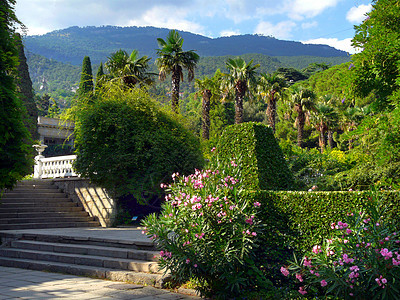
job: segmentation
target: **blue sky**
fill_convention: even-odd
[[[351,39],[354,35],[353,26],[361,23],[367,12],[371,10],[371,0],[365,0],[149,0],[145,1],[137,0],[17,0],[16,13],[18,17],[28,28],[28,35],[43,34],[57,29],[61,29],[73,26],[96,26],[105,25],[128,26],[149,26],[162,27],[187,31],[215,38],[216,37],[243,34],[261,34],[275,37],[279,39],[299,41],[309,43],[327,44],[350,53],[354,53],[351,43]]]

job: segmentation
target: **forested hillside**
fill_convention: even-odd
[[[157,47],[157,38],[166,36],[169,30],[164,28],[146,27],[127,27],[105,26],[101,27],[71,27],[66,29],[54,31],[41,36],[26,36],[25,45],[28,51],[62,62],[77,65],[81,64],[83,57],[90,56],[92,63],[96,64],[106,59],[109,54],[122,48],[130,53],[134,48],[138,50],[140,54],[155,57]],[[308,56],[331,57],[346,57],[347,53],[325,45],[314,45],[297,42],[279,40],[271,37],[256,35],[244,35],[218,38],[214,39],[187,32],[180,32],[185,41],[185,48],[197,51],[200,56],[207,56],[242,55],[248,53],[257,53],[272,56]]]

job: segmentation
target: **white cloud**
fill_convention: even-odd
[[[177,29],[190,32],[204,35],[204,27],[196,23],[185,20],[187,12],[185,9],[179,9],[175,7],[161,6],[156,6],[149,10],[148,10],[138,18],[133,19],[129,20],[128,24],[121,24],[121,26],[151,26],[167,28],[172,29]]]
[[[302,20],[305,18],[310,18],[314,17],[318,15],[328,8],[336,6],[341,0],[294,0],[286,2],[286,8],[288,12],[289,17],[295,20]]]
[[[292,36],[291,32],[294,27],[296,26],[296,23],[292,21],[286,21],[280,22],[275,25],[269,22],[261,21],[257,26],[254,33],[258,34],[262,34],[268,36],[272,36],[281,39],[286,39],[291,37]]]
[[[227,37],[232,36],[239,35],[241,34],[239,30],[223,30],[225,31],[221,31],[220,34],[221,37]]]
[[[372,10],[372,5],[370,4],[368,5],[361,5],[352,7],[347,13],[346,18],[348,21],[354,24],[358,24],[362,22],[366,17],[366,14]]]
[[[315,44],[328,45],[333,47],[337,49],[345,51],[351,54],[353,54],[357,52],[357,50],[352,47],[351,42],[352,38],[348,38],[346,39],[340,40],[336,38],[320,38],[318,39],[313,39],[305,41],[302,41],[303,44]]]
[[[301,25],[302,29],[308,29],[313,28],[318,26],[318,22],[314,21],[313,22],[309,22],[303,23]]]

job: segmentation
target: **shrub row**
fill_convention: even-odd
[[[269,245],[287,246],[297,252],[303,252],[308,250],[313,246],[320,243],[330,235],[331,228],[331,224],[345,218],[348,213],[358,211],[359,209],[370,205],[371,191],[331,192],[304,192],[282,191],[259,191],[248,193],[248,197],[263,204],[261,206],[262,212],[260,215],[264,223],[269,229],[268,233],[265,239]],[[400,218],[400,213],[398,209],[400,202],[400,192],[396,191],[380,191],[379,195],[387,205],[386,221],[394,225],[399,224]]]

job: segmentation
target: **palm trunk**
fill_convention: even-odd
[[[302,109],[301,105],[296,105],[296,110],[298,114],[297,119],[298,117],[298,122],[297,127],[298,131],[297,138],[297,144],[299,147],[303,147],[303,139],[305,120],[305,114],[303,110]]]
[[[323,153],[324,150],[326,145],[325,140],[325,129],[326,129],[325,125],[321,122],[321,124],[319,126],[318,130],[320,134],[319,135],[319,144],[321,153]]]
[[[269,101],[267,110],[268,122],[273,131],[274,134],[275,132],[275,128],[276,110],[276,100],[274,96],[275,92],[272,92],[271,95],[270,101]]]
[[[333,149],[334,148],[333,135],[333,131],[329,129],[327,132],[328,136],[328,142],[330,149]]]
[[[203,139],[207,140],[209,139],[210,121],[210,114],[209,116],[210,110],[210,99],[212,95],[211,91],[207,89],[204,89],[202,95],[202,135]]]
[[[246,83],[240,80],[239,80],[236,85],[235,87],[236,91],[235,100],[235,124],[239,124],[243,123],[243,102],[246,89]]]
[[[173,111],[178,114],[179,112],[179,101],[180,81],[180,72],[179,67],[174,67],[174,69],[172,73],[172,85],[171,102],[171,106]]]

